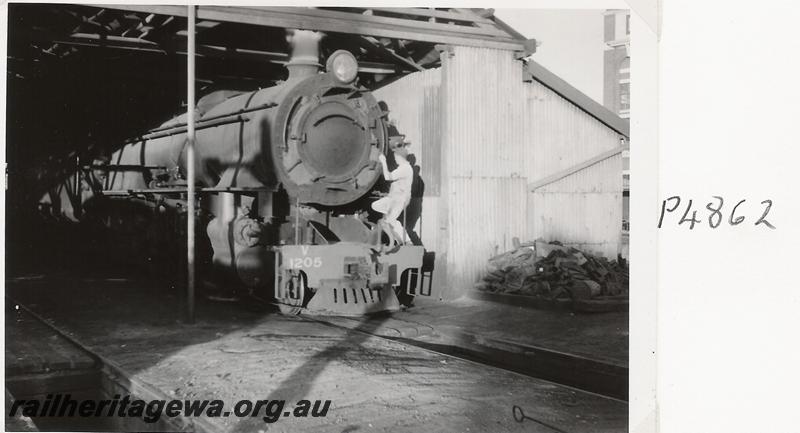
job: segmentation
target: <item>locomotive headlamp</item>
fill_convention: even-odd
[[[334,76],[338,82],[345,84],[353,82],[356,78],[358,70],[358,64],[353,54],[346,50],[338,50],[328,57],[326,65],[326,70]]]

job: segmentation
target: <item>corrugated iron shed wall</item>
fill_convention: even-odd
[[[439,224],[437,211],[440,198],[441,174],[441,146],[442,102],[440,94],[441,84],[441,69],[437,68],[407,75],[402,78],[376,90],[374,94],[378,100],[386,102],[389,110],[389,119],[393,121],[400,132],[411,142],[410,151],[417,159],[417,163],[420,167],[420,174],[424,187],[420,218],[415,229],[427,249],[435,251],[438,244]]]
[[[522,176],[524,167],[525,84],[522,80],[522,64],[514,58],[513,53],[509,51],[481,48],[453,47],[451,56],[443,52],[443,88],[445,115],[445,132],[442,137],[449,147],[444,150],[448,175],[455,177],[499,177]]]
[[[610,257],[616,257],[620,247],[622,212],[622,158],[619,154],[528,193],[528,237],[533,239],[542,237],[549,241],[555,240]],[[537,81],[527,84],[528,142],[530,151],[526,155],[526,175],[531,183],[620,146],[620,135]]]
[[[412,152],[417,154],[426,186],[421,231],[426,248],[437,252],[436,277],[445,289],[441,296],[451,298],[460,295],[483,275],[487,258],[511,248],[513,238],[559,240],[613,257],[619,246],[622,204],[621,156],[617,155],[541,188],[534,193],[528,191],[529,184],[619,146],[620,135],[539,82],[523,83],[523,65],[508,51],[481,48],[453,47],[442,53],[442,68],[411,74],[376,91],[376,97],[387,102],[398,127],[413,143]]]
[[[450,177],[449,210],[449,239],[447,268],[450,273],[449,283],[454,295],[466,289],[470,289],[484,274],[488,258],[512,248],[514,236],[524,241],[526,233],[526,206],[525,197],[527,181],[522,177],[486,177],[482,178]]]
[[[389,119],[394,122],[400,133],[405,134],[407,140],[411,141],[410,152],[416,156],[421,169],[421,176],[425,182],[425,196],[431,196],[438,197],[440,192],[441,150],[440,144],[441,138],[441,114],[440,101],[441,70],[437,68],[407,75],[389,85],[377,89],[374,93],[377,99],[387,102],[389,113]]]
[[[451,297],[456,296],[471,288],[484,271],[486,260],[497,252],[509,247],[513,237],[525,238],[526,182],[523,176],[526,146],[524,134],[526,99],[521,63],[514,58],[513,52],[485,48],[453,47],[451,53],[442,53],[444,113],[444,129],[442,134],[443,200],[440,218],[446,218],[447,234],[439,245],[445,257]]]

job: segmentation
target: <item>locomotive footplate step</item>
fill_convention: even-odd
[[[131,379],[148,384],[172,399],[220,399],[229,407],[241,400],[285,400],[288,408],[301,400],[331,400],[330,410],[322,417],[281,416],[272,424],[260,417],[197,417],[196,431],[209,430],[234,432],[281,431],[483,431],[506,432],[555,431],[578,432],[626,432],[628,405],[622,401],[567,387],[370,334],[375,318],[351,329],[321,323],[305,317],[289,317],[248,308],[241,304],[199,301],[197,308],[197,323],[189,326],[176,319],[180,304],[178,296],[158,284],[56,282],[45,280],[8,283],[7,294],[74,339],[104,361],[111,361]],[[514,419],[515,406],[535,421]],[[57,284],[62,290],[52,290]]]

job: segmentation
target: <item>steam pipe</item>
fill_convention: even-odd
[[[189,129],[186,125],[163,130],[159,132],[143,135],[134,139],[126,140],[123,144],[131,144],[140,142],[144,140],[150,140],[177,135],[184,133],[188,133]],[[242,116],[238,116],[233,118],[220,120],[212,123],[206,122],[197,122],[196,126],[192,129],[196,131],[234,123],[246,122],[250,121],[250,118]]]
[[[275,107],[279,104],[273,102],[269,102],[258,106],[221,114],[200,119],[197,123],[203,123],[218,119],[262,110]],[[145,135],[186,126],[186,122],[181,122],[149,130]],[[141,141],[141,137],[135,137],[126,141],[126,143]]]

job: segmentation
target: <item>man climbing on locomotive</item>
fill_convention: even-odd
[[[408,155],[407,143],[404,135],[397,135],[389,137],[389,146],[392,150],[398,167],[391,172],[388,167],[386,157],[382,154],[378,157],[382,166],[384,178],[391,183],[388,195],[372,203],[372,209],[383,214],[382,221],[386,222],[390,228],[395,242],[402,244],[406,242],[408,238],[402,224],[398,219],[400,215],[409,204],[411,197],[411,190],[414,173],[412,168],[407,159]]]

